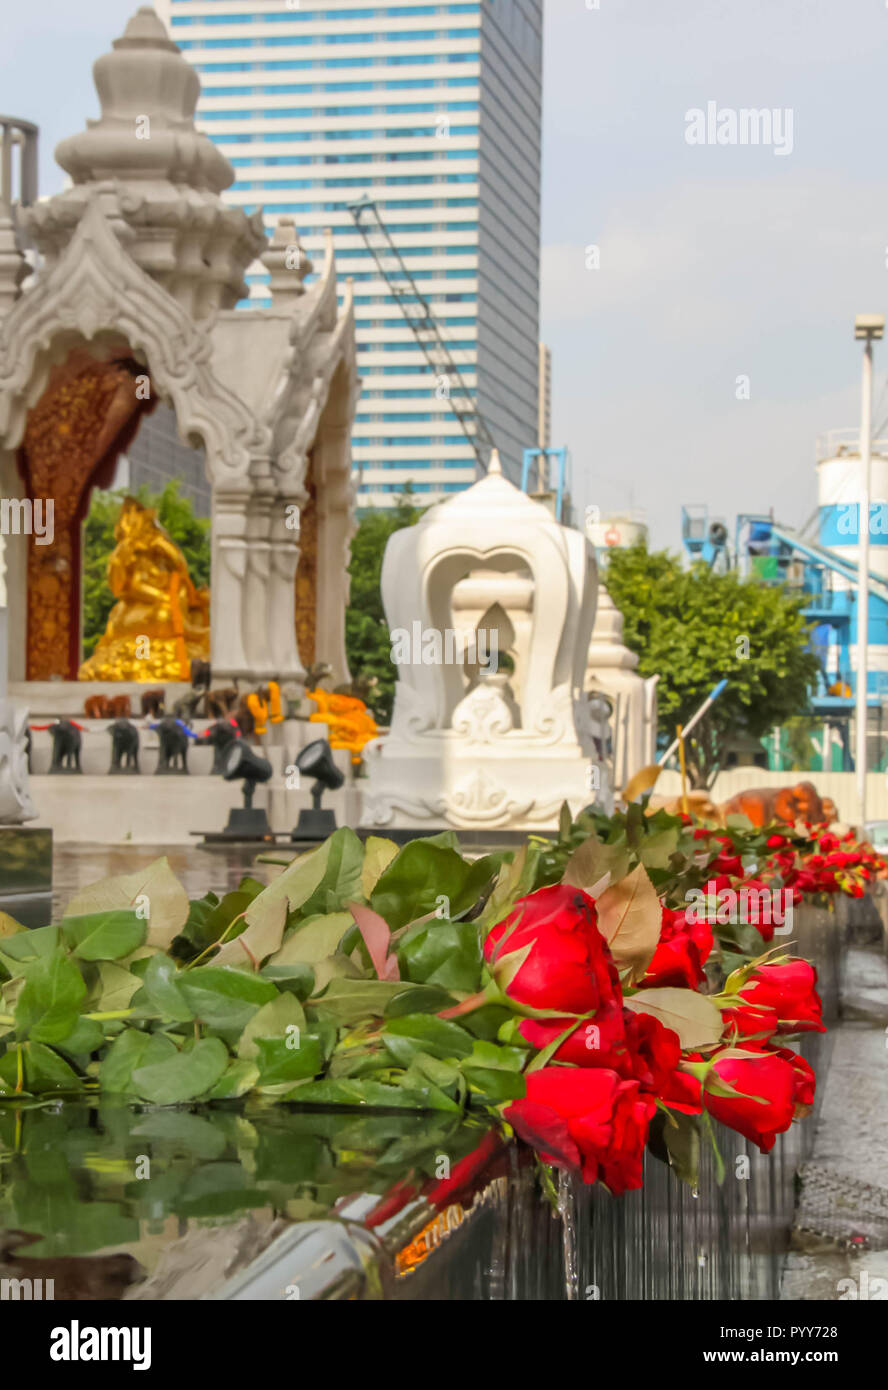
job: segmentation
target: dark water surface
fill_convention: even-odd
[[[155,1270],[169,1244],[202,1228],[225,1226],[250,1214],[256,1226],[329,1217],[338,1203],[355,1194],[383,1194],[410,1173],[422,1184],[447,1154],[454,1164],[481,1142],[487,1126],[449,1115],[303,1111],[271,1105],[166,1109],[103,1100],[52,1101],[0,1108],[0,1278],[53,1278],[55,1299],[130,1297]]]

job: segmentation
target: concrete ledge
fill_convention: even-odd
[[[32,776],[31,793],[39,815],[38,825],[51,828],[57,842],[88,843],[195,844],[194,832],[217,832],[223,830],[231,809],[242,804],[241,784],[225,782],[220,776],[102,776],[84,775]],[[295,826],[300,810],[311,806],[309,789],[289,790],[281,777],[256,790],[254,805],[265,808],[274,831],[288,834]],[[323,805],[335,811],[339,826],[360,824],[360,792],[348,784],[337,792],[325,794]]]

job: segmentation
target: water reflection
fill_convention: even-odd
[[[420,1188],[441,1175],[443,1155],[452,1166],[478,1146],[486,1131],[483,1124],[441,1114],[293,1110],[286,1107],[158,1109],[99,1100],[0,1107],[0,1274],[3,1278],[53,1278],[56,1298],[115,1298],[152,1272],[165,1246],[194,1227],[227,1223],[249,1213],[268,1221],[278,1218],[294,1221],[329,1216],[349,1194],[386,1194],[398,1182]]]
[[[275,851],[270,845],[205,847],[121,844],[112,845],[60,844],[55,847],[53,859],[53,912],[56,920],[77,891],[108,876],[132,873],[163,856],[168,858],[172,869],[191,897],[196,898],[211,890],[221,896],[236,886],[247,873],[265,882],[281,871],[276,867],[255,862],[258,855]],[[295,852],[288,846],[277,846],[277,853],[285,859]]]

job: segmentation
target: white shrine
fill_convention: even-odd
[[[201,83],[152,8],[141,7],[93,70],[101,114],[55,151],[69,184],[56,195],[13,208],[8,187],[0,187],[0,499],[13,524],[5,529],[6,609],[0,609],[0,677],[7,676],[11,706],[0,683],[0,821],[21,822],[34,816],[25,785],[24,708],[43,723],[60,716],[83,720],[84,700],[94,694],[130,696],[138,716],[139,683],[77,681],[82,657],[82,526],[93,488],[107,488],[142,418],[161,403],[173,411],[181,441],[203,451],[211,493],[210,659],[214,684],[301,683],[312,663],[327,663],[334,683],[346,681],[345,612],[354,506],[350,437],[358,394],[352,286],[338,282],[331,235],[321,265],[311,265],[291,220],[281,218],[269,243],[260,213],[229,205],[220,196],[236,179],[233,165],[193,123]],[[193,827],[213,827],[240,798],[240,789],[210,775],[212,748],[195,747],[192,772],[171,796],[163,778],[109,779],[106,721],[85,720],[83,777],[48,777],[49,734],[35,732],[31,789],[39,816],[62,839],[185,839]],[[261,792],[276,830],[292,826],[303,792],[286,792],[282,772],[316,727],[288,718],[273,749],[276,776]],[[270,272],[270,308],[236,308],[248,293],[245,274],[258,258]],[[53,525],[39,534],[29,520],[52,505]],[[168,703],[188,688],[167,682]]]
[[[595,616],[597,575],[594,551],[582,532],[562,525],[504,477],[495,451],[487,475],[466,491],[430,509],[416,525],[397,532],[389,539],[382,570],[382,598],[399,668],[391,731],[365,748],[369,778],[364,797],[364,825],[394,828],[529,829],[553,828],[565,800],[575,813],[594,800],[609,804],[608,730],[583,691],[586,657]],[[494,600],[481,612],[486,591]]]
[[[644,678],[638,673],[639,657],[622,642],[624,620],[604,584],[599,583],[598,604],[586,662],[585,688],[590,694],[606,696],[612,707],[611,723],[613,739],[614,788],[618,794],[641,768],[656,762],[657,715],[656,688],[659,676]]]
[[[0,496],[30,504],[54,500],[54,533],[49,544],[25,533],[8,536],[9,681],[34,709],[78,711],[89,688],[72,689],[67,708],[58,687],[75,683],[80,660],[80,528],[92,487],[109,485],[115,462],[157,399],[173,408],[182,441],[203,450],[212,491],[211,662],[215,679],[299,680],[313,661],[329,662],[336,680],[347,680],[344,638],[348,551],[353,522],[350,434],[358,392],[351,284],[340,308],[332,238],[316,280],[292,223],[282,219],[269,246],[260,214],[226,204],[220,195],[236,178],[232,164],[193,123],[200,81],[152,9],[143,6],[93,69],[102,115],[57,148],[57,160],[71,179],[66,190],[18,211],[18,224],[34,250],[37,268],[29,275],[4,218],[0,223]],[[271,308],[235,308],[247,292],[244,274],[258,258],[271,271]]]

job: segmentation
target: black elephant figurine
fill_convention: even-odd
[[[211,775],[222,774],[224,767],[224,758],[231,745],[239,736],[239,728],[233,719],[218,718],[202,735],[202,740],[211,744],[214,750],[214,758]]]
[[[49,770],[50,774],[81,774],[80,756],[82,745],[81,728],[69,720],[61,719],[48,726],[53,744],[52,760]]]
[[[112,754],[109,774],[140,773],[139,758],[140,739],[137,727],[126,718],[119,718],[109,725],[107,730],[112,740]]]
[[[159,750],[156,774],[188,775],[187,756],[189,739],[183,724],[172,716],[166,716],[153,726],[157,730],[159,741]]]

